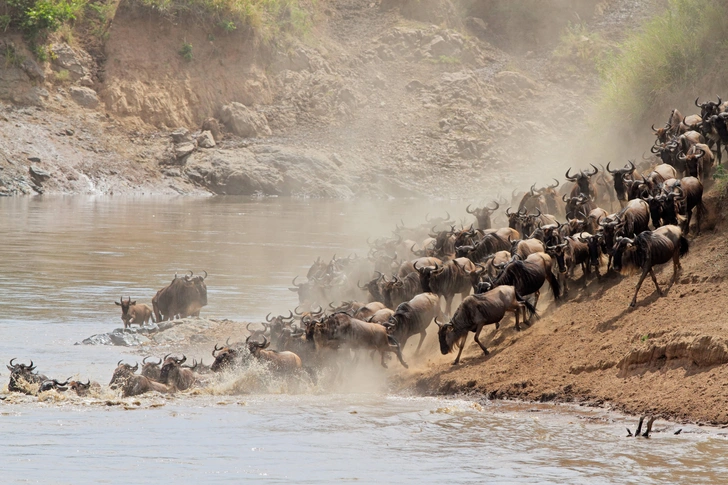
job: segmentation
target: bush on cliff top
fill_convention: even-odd
[[[0,14],[4,19],[5,28],[13,28],[19,30],[28,38],[33,41],[55,31],[66,22],[76,19],[82,12],[88,0],[7,0],[0,8]]]
[[[728,3],[721,0],[670,0],[667,12],[652,19],[639,31],[630,36],[623,44],[620,52],[608,59],[602,71],[604,81],[602,101],[604,110],[619,118],[627,116],[635,121],[643,122],[653,106],[670,100],[666,98],[672,93],[687,89],[698,88],[705,79],[725,77],[728,72]]]
[[[305,33],[311,26],[310,14],[300,6],[298,0],[133,0],[137,3],[169,15],[189,15],[204,23],[211,23],[220,27],[228,33],[239,27],[245,26],[252,28],[256,33],[266,37],[271,37],[281,32],[286,32],[298,35]]]

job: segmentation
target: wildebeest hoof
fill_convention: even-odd
[[[459,364],[459,362],[457,361],[454,362],[450,365],[455,366]]]

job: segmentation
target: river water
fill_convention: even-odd
[[[45,400],[10,397],[0,405],[1,483],[233,483],[257,481],[271,483],[587,483],[723,483],[728,470],[728,441],[717,432],[688,427],[677,437],[672,424],[662,423],[651,439],[625,439],[624,426],[635,421],[601,411],[549,406],[390,396],[379,385],[366,391],[326,395],[316,390],[239,396],[205,394],[120,401],[114,396],[94,399]],[[207,270],[209,303],[203,316],[258,321],[269,311],[282,312],[296,305],[297,295],[287,290],[293,275],[304,274],[314,258],[366,252],[366,237],[386,235],[401,218],[410,226],[421,222],[426,213],[464,215],[464,203],[446,200],[352,201],[218,198],[202,199],[39,197],[0,199],[0,361],[33,359],[41,371],[59,377],[78,375],[107,383],[116,361],[130,355],[122,348],[73,345],[89,335],[111,330],[121,323],[115,302],[122,294],[149,304],[155,291],[169,282],[175,272]],[[7,371],[0,374],[5,386]]]

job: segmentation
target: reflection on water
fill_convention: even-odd
[[[520,407],[502,403],[479,406],[463,401],[388,397],[381,394],[321,395],[298,395],[150,397],[124,407],[86,400],[35,403],[35,398],[12,399],[0,405],[0,455],[3,459],[0,483],[235,483],[255,481],[274,483],[576,483],[722,483],[728,469],[726,440],[713,435],[657,433],[649,440],[624,438],[624,423],[594,422],[554,413],[552,408]],[[286,290],[293,275],[302,274],[318,255],[329,259],[333,254],[366,253],[365,237],[387,234],[402,217],[410,226],[422,220],[426,212],[464,214],[463,204],[446,201],[330,201],[278,199],[131,199],[75,197],[0,199],[0,224],[3,229],[0,263],[0,361],[34,358],[40,370],[61,378],[76,374],[106,383],[117,360],[125,356],[123,349],[72,345],[84,337],[120,326],[119,309],[112,303],[123,294],[148,304],[155,291],[169,281],[175,272],[208,270],[209,306],[203,309],[203,316],[258,320],[269,311],[283,311],[296,305],[296,295]],[[0,378],[7,384],[7,371]]]

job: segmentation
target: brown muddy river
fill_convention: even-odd
[[[674,424],[657,421],[652,439],[626,439],[625,424],[634,429],[635,419],[579,408],[392,396],[384,391],[386,385],[357,387],[356,382],[347,383],[352,392],[329,394],[315,388],[297,389],[294,394],[275,388],[265,394],[230,395],[223,393],[121,400],[110,393],[87,399],[47,399],[9,397],[0,404],[1,483],[83,484],[230,483],[512,483],[605,484],[724,483],[728,470],[728,440],[717,431],[688,426],[676,437]],[[426,213],[463,215],[465,202],[444,200],[352,201],[220,198],[57,198],[0,199],[0,361],[33,359],[40,371],[59,377],[76,375],[107,383],[118,358],[137,359],[122,348],[73,345],[85,337],[118,327],[121,319],[114,303],[122,294],[146,303],[177,272],[208,270],[209,306],[202,311],[208,317],[260,320],[269,311],[282,312],[294,307],[298,297],[287,289],[294,274],[304,274],[315,257],[366,253],[366,236],[386,235],[402,217],[409,226],[420,222]],[[8,373],[3,366],[2,385],[6,386]]]

